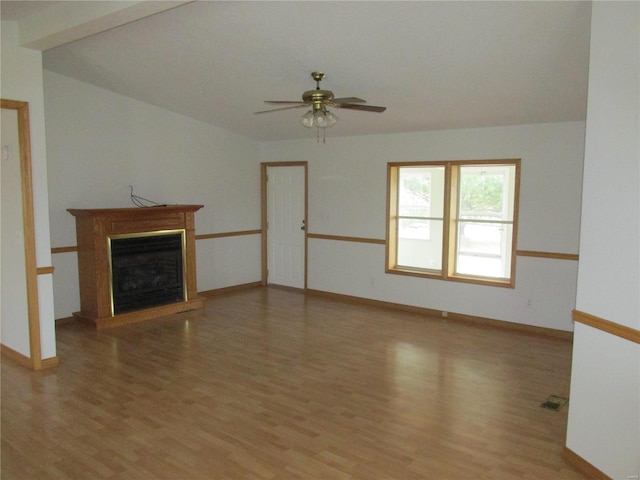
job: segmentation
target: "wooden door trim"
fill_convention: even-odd
[[[292,162],[261,162],[261,249],[262,269],[261,282],[262,286],[267,286],[268,282],[268,244],[267,221],[267,173],[268,167],[283,167],[300,166],[304,167],[304,214],[306,225],[304,240],[304,289],[307,290],[308,243],[308,162],[304,161],[294,161]]]
[[[17,111],[18,132],[20,151],[20,160],[22,203],[23,226],[25,257],[25,264],[27,299],[29,334],[30,356],[31,367],[35,370],[39,370],[43,368],[41,349],[38,288],[37,283],[38,272],[36,258],[35,235],[35,226],[33,200],[32,173],[30,142],[29,109],[28,102],[4,99],[0,99],[1,108]]]

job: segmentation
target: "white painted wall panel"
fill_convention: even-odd
[[[55,319],[70,317],[72,313],[80,311],[80,298],[77,254],[74,252],[57,253],[52,256],[55,273],[53,277],[53,290],[55,293]]]
[[[45,70],[46,117],[48,124],[49,189],[52,243],[55,248],[76,245],[75,221],[67,208],[108,208],[135,207],[130,201],[130,184],[135,194],[162,204],[203,204],[204,208],[195,213],[197,235],[260,229],[260,176],[258,143],[203,123]],[[197,263],[199,291],[260,280],[260,245],[243,237],[232,237],[228,243],[223,240],[197,240]],[[56,274],[54,286],[56,318],[67,317],[79,309],[77,262],[66,254],[55,254]],[[210,244],[222,249],[213,253],[225,258],[213,259],[200,250],[210,248]],[[251,262],[250,273],[242,262]]]
[[[261,235],[248,235],[242,236],[197,240],[196,245],[198,263],[197,278],[199,291],[211,290],[261,281]]]
[[[308,227],[310,233],[384,239],[386,227],[386,179],[388,162],[404,161],[521,158],[522,164],[518,249],[548,252],[577,254],[578,250],[584,122],[426,132],[344,138],[328,138],[324,145],[308,141],[273,142],[262,145],[262,161],[292,161],[304,159],[309,161],[309,210]],[[516,290],[384,274],[384,245],[312,240],[309,249],[309,288],[365,297],[563,330],[572,330],[571,311],[575,306],[577,265],[575,261],[521,257],[517,259]]]
[[[310,232],[378,238],[384,238],[386,198],[386,162],[522,158],[519,249],[571,253],[578,251],[584,133],[584,122],[566,123],[408,133],[391,135],[375,135],[358,137],[328,138],[326,144],[317,144],[310,140],[266,143],[262,145],[262,161],[284,161],[309,160],[309,210]]]
[[[41,327],[40,332],[41,355],[42,359],[46,359],[56,357],[56,347],[55,326],[53,321],[54,305],[53,297],[50,293],[49,295],[39,295],[39,300],[38,304],[39,314],[42,323],[42,319],[47,320],[45,328]],[[38,275],[37,282],[39,292],[47,292],[51,293],[53,290],[53,275],[48,274],[44,275]]]
[[[589,88],[589,104],[585,150],[584,189],[585,189],[580,250],[582,258],[578,294],[578,309],[640,330],[640,140],[640,6],[638,2],[607,2],[606,6],[596,3],[593,10],[594,22],[592,41]]]
[[[640,2],[593,2],[592,16],[588,109],[586,127],[583,204],[576,308],[581,311],[636,330],[640,330],[640,144],[638,140],[640,119]],[[574,335],[574,349],[567,435],[567,447],[613,479],[639,478],[640,474],[640,347],[636,342],[577,323]]]
[[[309,258],[314,260],[309,273],[309,288],[336,293],[414,306],[477,316],[523,324],[569,331],[573,329],[570,311],[574,308],[577,262],[523,257],[519,259],[517,280],[515,289],[480,286],[456,282],[450,282],[384,273],[384,246],[380,245],[317,239],[311,239],[309,243]],[[540,278],[551,279],[541,283]]]
[[[51,265],[47,178],[47,159],[45,133],[44,96],[42,74],[42,52],[20,47],[18,40],[18,27],[15,21],[2,21],[1,32],[2,37],[1,76],[0,94],[2,98],[29,102],[32,176],[36,259],[37,267],[47,267]],[[38,280],[38,291],[40,310],[40,328],[43,358],[53,358],[56,352],[55,339],[52,282]]]
[[[1,340],[4,345],[30,358],[28,301],[27,294],[27,283],[25,269],[25,255],[23,213],[21,163],[18,130],[18,118],[15,110],[2,109],[1,128],[2,157],[0,161],[1,225],[1,237],[0,241],[1,251],[1,289],[0,328]]]
[[[640,345],[582,324],[575,324],[570,403],[566,446],[613,479],[627,479],[640,474]]]

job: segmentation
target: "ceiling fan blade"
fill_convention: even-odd
[[[372,112],[376,112],[380,113],[385,111],[386,107],[366,105],[351,104],[345,103],[343,104],[336,104],[335,106],[340,108],[347,109],[365,111]]]
[[[302,103],[307,104],[304,102],[302,102],[298,100],[299,101],[266,101],[263,103],[272,104],[300,104]]]
[[[362,99],[355,97],[347,97],[343,98],[336,98],[331,100],[332,103],[340,104],[345,103],[349,104],[350,103],[366,103],[366,101]]]
[[[299,101],[297,105],[296,105],[284,107],[273,109],[255,112],[253,113],[255,114],[259,114],[273,112],[284,110],[300,108],[309,106],[306,104],[300,104]]]

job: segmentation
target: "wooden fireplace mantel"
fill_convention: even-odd
[[[75,318],[94,323],[98,329],[144,320],[181,312],[203,308],[203,298],[197,295],[195,240],[195,213],[203,205],[172,205],[168,206],[103,209],[67,209],[76,219],[81,310],[73,314]],[[184,229],[186,234],[185,271],[186,301],[179,302],[112,315],[111,292],[109,269],[108,236]]]

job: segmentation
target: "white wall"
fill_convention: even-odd
[[[76,245],[75,221],[67,208],[108,208],[135,207],[130,201],[130,184],[135,194],[163,204],[201,204],[205,207],[196,213],[196,235],[260,229],[260,187],[259,144],[207,124],[44,70],[49,172],[49,200],[52,246],[59,247]],[[258,281],[261,277],[260,236],[248,236],[200,240],[196,241],[198,284],[199,291]],[[76,253],[54,254],[55,275],[54,280],[55,318],[67,317],[80,309]]]
[[[206,207],[195,215],[198,234],[258,229],[260,224],[259,161],[309,161],[309,232],[314,233],[385,239],[386,164],[390,161],[522,158],[522,174],[518,249],[577,254],[578,242],[584,127],[582,122],[339,138],[330,137],[325,145],[309,140],[258,144],[213,127],[45,70],[46,117],[48,125],[49,184],[52,245],[59,248],[76,244],[74,220],[66,208],[130,207],[129,185],[133,185],[137,194],[162,203],[202,203]],[[384,274],[384,246],[312,239],[309,243],[309,288],[563,330],[572,330],[570,310],[574,309],[577,261],[518,257],[515,289],[471,285]],[[197,241],[198,286],[201,291],[260,280],[260,239],[259,235]],[[80,308],[75,253],[54,254],[56,318],[66,317]]]
[[[47,267],[51,265],[47,185],[47,163],[45,139],[44,98],[43,92],[41,53],[20,47],[18,41],[18,30],[17,23],[13,21],[2,21],[1,28],[2,53],[1,58],[1,76],[2,80],[0,94],[2,98],[29,102],[31,146],[32,174],[36,252],[36,262],[38,267]],[[43,359],[56,357],[53,300],[52,274],[38,275],[39,314],[40,318],[41,354]],[[10,319],[3,318],[3,330]],[[19,353],[25,353],[19,348],[15,348]],[[3,303],[12,299],[3,298]],[[13,348],[12,344],[7,346]]]
[[[0,172],[1,182],[1,240],[0,244],[1,254],[0,272],[1,276],[1,326],[0,331],[2,344],[30,358],[29,321],[24,233],[21,164],[17,110],[2,109],[1,130],[2,155]]]
[[[580,251],[580,262],[576,308],[581,311],[639,331],[640,327],[640,145],[640,2],[594,2],[592,13],[591,49],[588,106],[586,129],[583,205]],[[640,474],[640,344],[585,325],[577,324],[575,330],[567,447],[613,479],[639,478]]]
[[[312,137],[308,140],[264,143],[261,148],[262,162],[309,160],[309,212],[308,227],[309,233],[385,239],[386,187],[387,162],[404,161],[522,158],[518,249],[548,252],[577,254],[578,250],[584,127],[584,122],[564,123],[382,135],[342,138],[328,136],[326,144],[317,144]],[[575,305],[577,262],[526,257],[517,258],[516,289],[500,288],[385,274],[385,250],[383,245],[311,239],[309,243],[308,288],[544,327],[571,331],[571,312]]]

